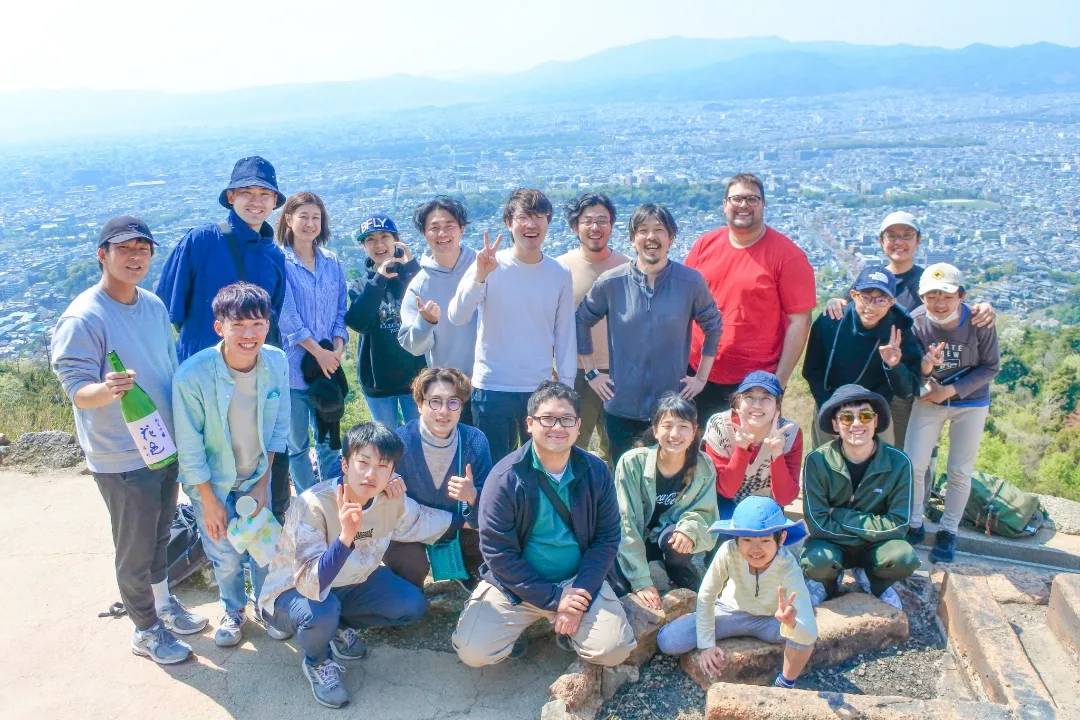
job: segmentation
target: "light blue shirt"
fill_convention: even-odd
[[[345,274],[334,253],[316,247],[315,252],[315,272],[310,271],[300,260],[291,248],[284,248],[286,279],[286,291],[279,325],[283,346],[287,355],[290,387],[299,390],[308,389],[301,370],[301,361],[307,351],[299,344],[309,338],[315,341],[341,339],[347,342],[348,334],[344,320],[348,298]]]
[[[228,370],[219,345],[197,352],[182,364],[174,377],[172,391],[176,443],[179,455],[179,479],[188,494],[192,494],[196,485],[211,481],[214,494],[223,502],[232,490],[246,492],[267,472],[269,452],[285,453],[290,420],[290,400],[287,363],[284,351],[267,345],[262,346],[256,369],[257,419],[263,451],[255,471],[247,478],[238,478],[228,418],[228,412],[235,384]]]

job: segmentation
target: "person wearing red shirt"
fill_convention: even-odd
[[[802,433],[797,424],[781,415],[782,386],[775,374],[755,370],[738,385],[730,409],[714,415],[707,421],[703,441],[704,450],[714,463],[717,474],[717,494],[719,517],[727,520],[740,500],[752,495],[770,496],[783,507],[798,496],[803,443]]]
[[[816,297],[814,273],[803,251],[788,238],[764,223],[765,196],[761,180],[753,174],[744,173],[735,176],[727,183],[723,208],[728,225],[705,233],[695,242],[684,263],[703,275],[720,310],[724,325],[717,355],[705,388],[696,400],[701,418],[707,418],[728,408],[730,398],[740,380],[755,369],[776,373],[782,386],[786,385],[805,347]],[[696,327],[693,332],[690,359],[691,369],[696,372],[702,355],[703,333]]]

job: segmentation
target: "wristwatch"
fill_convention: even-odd
[[[595,368],[588,370],[584,373],[584,377],[587,382],[590,382],[596,378],[600,375],[600,371]]]

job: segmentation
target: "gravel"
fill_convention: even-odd
[[[937,697],[939,676],[943,673],[947,655],[946,644],[935,615],[936,598],[928,577],[915,576],[905,581],[899,588],[904,607],[909,616],[910,638],[900,645],[859,655],[841,664],[808,672],[800,677],[798,687],[807,690],[832,691],[854,694],[894,695],[925,699]],[[604,720],[704,720],[705,692],[679,668],[677,659],[659,655],[642,668],[640,682],[625,686],[602,708],[596,717]]]

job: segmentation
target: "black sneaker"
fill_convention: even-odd
[[[922,525],[918,527],[909,527],[906,537],[908,543],[914,546],[924,544],[925,540],[925,529]]]
[[[935,544],[929,555],[930,562],[939,563],[950,563],[954,561],[956,548],[957,538],[955,533],[943,530],[938,530],[936,537]]]

